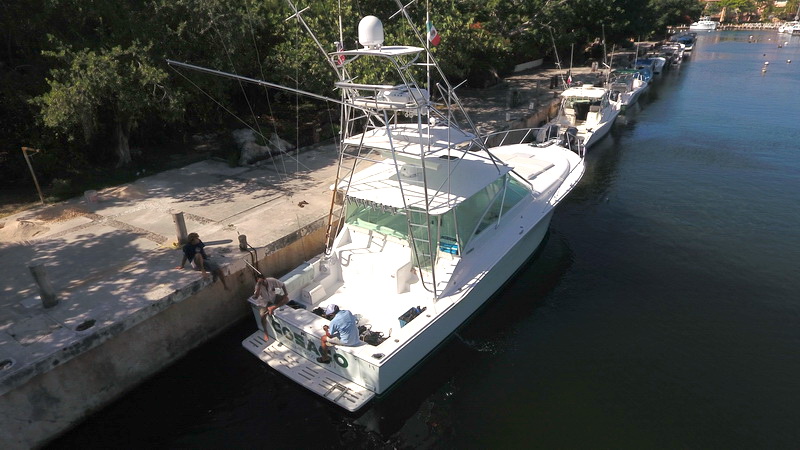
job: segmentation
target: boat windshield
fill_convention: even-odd
[[[572,97],[565,99],[564,107],[568,108],[578,109],[587,108],[588,111],[588,106],[599,106],[603,104],[603,98],[589,97]]]
[[[438,244],[440,251],[455,254],[476,236],[496,223],[515,205],[530,194],[529,187],[507,173],[455,207],[440,215],[430,214],[431,235]],[[396,208],[354,198],[348,196],[346,204],[346,221],[349,225],[377,232],[406,242],[409,238],[407,214],[400,208]],[[412,209],[411,223],[420,224],[425,222],[424,211]]]

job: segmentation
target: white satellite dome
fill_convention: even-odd
[[[358,41],[366,48],[371,48],[376,49],[380,48],[384,40],[384,33],[381,21],[377,17],[369,15],[361,19],[358,28]]]

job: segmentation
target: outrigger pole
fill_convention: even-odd
[[[344,101],[321,95],[265,81],[220,71],[199,66],[167,59],[166,61],[168,65],[192,70],[200,72],[219,76],[249,83],[269,87],[306,96],[311,98],[341,105],[345,105]],[[347,106],[366,111],[369,109],[358,107],[357,105],[347,104]]]

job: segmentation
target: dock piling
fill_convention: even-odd
[[[52,308],[58,304],[58,298],[47,276],[45,269],[44,264],[40,263],[31,263],[28,267],[38,287],[39,287],[40,295],[44,308]]]
[[[188,234],[183,213],[184,212],[172,213],[173,221],[175,225],[176,233],[179,245],[183,245],[186,243]]]

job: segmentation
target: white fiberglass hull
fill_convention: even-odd
[[[552,218],[553,210],[551,210],[494,264],[486,272],[475,278],[475,283],[468,293],[454,302],[449,302],[445,299],[439,301],[450,303],[447,309],[396,353],[381,368],[381,385],[385,387],[378,393],[383,394],[424,359],[427,355],[441,345],[491,298],[522,266],[530,258],[541,243],[545,236]]]
[[[312,361],[317,353],[318,336],[310,329],[298,325],[290,315],[278,314],[267,320],[268,343],[263,340],[263,331],[259,330],[243,341],[243,346],[269,365],[302,386],[350,411],[357,411],[374,397],[385,393],[418,365],[433,351],[442,344],[513,276],[532,255],[544,239],[554,210],[552,208],[519,239],[507,248],[492,246],[497,259],[491,260],[485,251],[476,253],[475,259],[486,266],[468,282],[470,287],[441,298],[437,304],[439,309],[431,320],[410,322],[406,327],[415,334],[404,339],[404,343],[382,358],[379,364],[369,364],[350,352],[348,347],[334,349],[332,364],[326,366]],[[367,350],[374,353],[384,349],[379,346]],[[345,369],[357,375],[353,378]],[[255,307],[254,314],[259,315]]]
[[[585,130],[583,134],[580,126],[578,135],[584,137],[584,146],[588,149],[602,139],[609,131],[620,111],[619,109],[614,108],[611,112],[607,113],[610,117],[599,125],[599,126],[590,130]]]
[[[659,57],[652,58],[656,61],[655,62],[653,69],[653,73],[656,74],[661,74],[666,63],[666,58],[660,57]]]
[[[619,99],[620,101],[621,110],[624,110],[628,107],[634,104],[638,99],[641,93],[649,86],[645,84],[637,88],[630,92],[621,94]]]
[[[243,342],[243,346],[269,365],[300,385],[350,411],[356,411],[374,397],[385,393],[444,342],[520,269],[541,243],[548,229],[555,207],[576,185],[584,171],[583,161],[572,153],[569,164],[550,167],[549,181],[542,185],[539,195],[513,209],[494,227],[486,230],[458,256],[443,260],[443,267],[451,272],[448,280],[439,282],[441,295],[435,303],[418,280],[393,294],[394,285],[401,283],[411,263],[403,264],[402,249],[409,249],[400,242],[385,239],[380,234],[347,227],[338,236],[325,270],[320,270],[321,258],[313,260],[284,277],[289,297],[303,303],[312,298],[305,309],[280,308],[265,324],[270,338],[268,343],[264,341],[258,308],[252,307],[260,329]],[[367,321],[390,337],[380,344],[333,348],[331,364],[318,364],[320,331],[328,321],[309,312],[315,307],[334,303],[374,321]],[[420,305],[427,310],[401,327],[398,318],[404,308]],[[532,148],[520,144],[505,155],[523,165],[528,156],[518,152]],[[322,301],[313,300],[318,288],[312,286],[322,287],[329,293]],[[375,308],[388,313],[381,318]]]
[[[712,20],[707,17],[702,17],[701,19],[693,23],[689,26],[689,30],[694,31],[713,31],[717,29],[718,23]]]
[[[360,58],[371,58],[395,70],[406,83],[402,86],[353,83],[351,76],[342,66],[336,85],[344,94],[342,146],[333,199],[329,230],[341,224],[341,231],[329,234],[325,253],[303,264],[281,278],[290,302],[267,317],[263,299],[249,299],[259,330],[245,340],[243,346],[273,368],[314,393],[350,411],[356,411],[377,395],[384,394],[462,326],[530,258],[545,236],[555,207],[580,180],[584,171],[583,150],[573,130],[556,127],[505,131],[496,147],[489,144],[490,136],[480,138],[459,101],[444,113],[432,105],[414,80],[421,70],[413,63],[426,48],[413,46],[382,46],[378,43],[351,50],[339,50],[325,56],[346,65]],[[353,344],[321,346],[324,328],[348,319],[345,329],[358,327],[357,336],[342,330],[342,337]],[[359,23],[360,42],[383,36],[380,21],[371,15]],[[328,308],[351,312],[342,316],[324,315]],[[607,91],[591,92],[602,97],[608,108]]]

